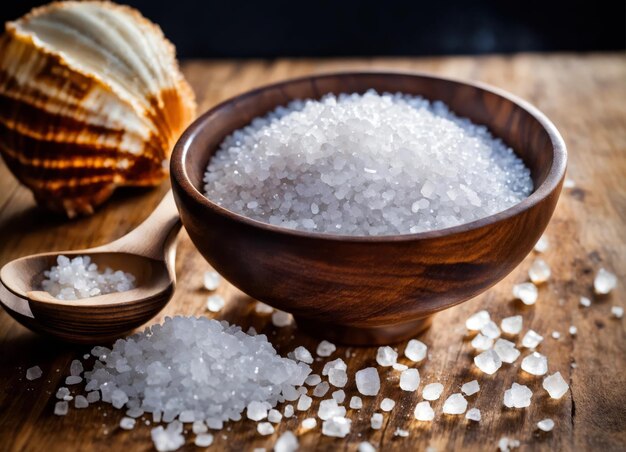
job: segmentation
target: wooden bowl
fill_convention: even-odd
[[[194,244],[211,265],[229,281],[248,295],[294,315],[299,327],[327,339],[350,344],[383,344],[396,342],[415,335],[428,326],[433,314],[476,296],[508,275],[531,250],[549,222],[559,196],[566,169],[567,154],[565,145],[555,126],[538,110],[526,102],[500,90],[477,83],[470,83],[422,74],[358,72],[310,76],[271,85],[245,93],[224,102],[199,117],[185,132],[176,144],[171,161],[172,186],[182,221]],[[445,102],[454,112],[488,128],[516,151],[530,169],[535,188],[528,198],[503,212],[469,223],[441,230],[412,234],[375,237],[346,236],[298,231],[270,225],[236,214],[213,203],[203,195],[203,176],[210,159],[226,136],[277,107],[295,99],[318,98],[328,93],[362,93],[372,88],[380,92],[402,92]]]

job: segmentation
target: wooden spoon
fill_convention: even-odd
[[[176,248],[176,237],[181,226],[171,189],[152,214],[134,230],[112,243],[90,249],[37,254],[17,259],[6,264],[0,271],[0,303],[8,313],[28,328],[72,342],[88,343],[105,342],[122,335],[141,325],[156,315],[166,304],[173,294],[175,285],[174,265]],[[136,277],[136,289],[108,294],[72,301],[59,300],[41,289],[41,283],[44,279],[43,272],[56,264],[56,258],[60,255],[71,257],[88,254],[101,269],[106,267],[131,273]]]

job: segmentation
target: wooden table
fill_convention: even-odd
[[[429,357],[418,365],[423,384],[440,380],[446,387],[442,398],[433,404],[438,416],[433,424],[414,421],[412,411],[420,397],[415,393],[401,392],[398,387],[399,372],[382,370],[384,386],[376,400],[366,397],[364,408],[358,412],[349,410],[353,430],[345,440],[322,437],[320,428],[299,437],[302,450],[355,450],[360,441],[367,440],[382,450],[422,450],[431,445],[440,451],[463,450],[494,450],[502,435],[521,440],[521,450],[622,450],[626,449],[626,321],[610,318],[611,305],[625,306],[626,246],[626,61],[625,54],[549,55],[522,54],[515,56],[460,57],[415,59],[229,61],[188,61],[183,70],[196,91],[200,112],[233,95],[265,83],[309,73],[362,68],[417,70],[491,83],[530,100],[551,118],[563,134],[570,152],[569,176],[577,187],[565,190],[547,232],[552,246],[544,256],[554,272],[550,281],[541,288],[538,303],[526,308],[511,299],[511,285],[525,279],[531,255],[510,276],[483,295],[436,316],[432,328],[420,338],[429,346]],[[82,356],[89,349],[60,343],[33,334],[0,311],[0,449],[16,451],[121,450],[151,450],[149,427],[142,425],[129,432],[117,427],[122,413],[103,403],[84,410],[71,409],[66,417],[53,416],[54,394],[68,373],[71,360]],[[131,230],[148,215],[168,188],[168,182],[153,190],[122,190],[93,217],[68,221],[37,210],[31,196],[0,163],[0,264],[27,254],[58,249],[82,248],[107,242]],[[531,378],[519,369],[521,359],[491,376],[479,373],[472,363],[473,352],[464,330],[464,320],[478,309],[488,309],[498,322],[504,317],[520,313],[524,318],[524,332],[530,327],[546,337],[538,349],[549,358],[549,372],[560,371],[572,389],[559,401],[550,400],[541,386],[541,377]],[[205,309],[206,291],[202,289],[202,274],[209,267],[182,232],[177,257],[178,289],[172,301],[154,322],[171,315],[210,315]],[[217,291],[228,299],[227,306],[217,317],[265,332],[283,355],[301,344],[314,351],[318,339],[305,336],[293,328],[274,329],[267,318],[254,314],[254,302],[224,282]],[[260,437],[251,421],[241,421],[219,433],[211,450],[251,451],[255,447],[271,448],[278,435]],[[481,392],[469,398],[470,406],[481,408],[483,419],[479,424],[467,421],[461,416],[442,416],[443,400],[475,377],[481,384]],[[585,309],[577,306],[580,295],[591,296],[592,276],[601,265],[615,272],[620,281],[614,293]],[[349,395],[355,392],[354,371],[374,363],[375,348],[341,348],[332,356],[346,359],[351,380],[345,389]],[[503,393],[514,381],[529,385],[535,394],[530,408],[518,410],[505,409],[502,404]],[[369,429],[369,418],[386,395],[399,401],[394,410],[386,415],[382,430]],[[36,364],[44,370],[43,378],[28,383],[25,378],[25,369]],[[305,414],[299,413],[293,418],[280,424],[278,432],[297,429]],[[535,423],[549,416],[557,423],[551,433],[539,433]],[[394,437],[397,427],[411,431],[408,438]],[[576,338],[567,331],[571,324],[579,328]],[[550,337],[553,330],[562,334],[558,341]],[[194,450],[190,433],[188,450]]]

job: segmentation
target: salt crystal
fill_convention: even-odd
[[[556,340],[560,339],[561,335],[558,331],[553,331],[551,334],[552,338]]]
[[[56,415],[63,416],[67,414],[68,412],[69,407],[68,402],[64,401],[58,401],[60,402],[56,402],[54,409],[54,414]]]
[[[466,400],[461,393],[456,393],[449,396],[445,401],[442,410],[444,414],[461,414],[465,413],[468,404]]]
[[[268,411],[267,407],[264,402],[255,401],[251,401],[247,406],[247,417],[252,420],[257,421],[267,418]]]
[[[94,403],[100,400],[100,392],[98,391],[92,391],[87,393],[87,401],[90,403]]]
[[[73,385],[82,382],[82,377],[78,376],[68,376],[67,378],[66,376],[65,383],[67,385]]]
[[[482,335],[483,335],[491,339],[495,339],[499,337],[501,333],[499,328],[496,323],[490,320],[482,327],[480,331]]]
[[[419,385],[420,381],[420,377],[418,369],[407,369],[402,372],[400,376],[400,380],[399,384],[401,389],[405,391],[416,391]]]
[[[376,452],[376,448],[368,442],[364,441],[360,443],[359,444],[357,448],[357,452]]]
[[[203,282],[206,289],[211,291],[216,290],[219,286],[221,278],[218,272],[212,271],[206,271],[203,276]]]
[[[556,399],[560,399],[563,395],[567,393],[569,386],[560,373],[561,372],[557,372],[544,378],[542,385],[544,389],[548,392],[551,398]]]
[[[261,422],[257,424],[257,432],[262,435],[265,436],[273,434],[275,430],[272,424],[268,422]]]
[[[409,431],[397,428],[394,432],[394,436],[403,437],[408,437],[409,435]]]
[[[577,333],[577,327],[573,325],[571,325],[568,330],[569,334],[573,336],[575,336]]]
[[[297,452],[299,445],[296,435],[290,431],[285,431],[277,440],[274,446],[274,452]]]
[[[27,369],[26,374],[26,379],[31,381],[40,378],[42,375],[42,371],[40,367],[38,366],[34,366],[32,367]]]
[[[533,261],[530,267],[528,273],[530,280],[535,284],[540,284],[545,282],[549,279],[551,275],[551,271],[549,266],[542,258],[538,258]]]
[[[346,412],[345,407],[338,405],[334,399],[328,399],[320,402],[318,413],[318,417],[323,420],[329,419],[333,417],[337,417],[345,416]]]
[[[493,346],[494,340],[485,336],[479,333],[472,339],[471,344],[476,350],[483,351],[490,349]]]
[[[575,187],[576,185],[575,181],[574,180],[569,178],[565,178],[565,180],[563,184],[563,188],[570,189]]]
[[[419,362],[423,360],[426,356],[427,352],[427,347],[424,343],[416,339],[412,339],[408,341],[408,342],[404,352],[405,356],[409,359],[414,362]]]
[[[495,350],[487,350],[474,357],[474,363],[481,371],[490,375],[494,374],[502,365],[501,359]]]
[[[616,275],[610,272],[603,268],[600,268],[597,273],[594,280],[594,287],[595,293],[601,295],[605,295],[609,293],[616,287],[617,283],[617,279]]]
[[[480,388],[479,384],[476,379],[466,383],[462,385],[461,390],[465,395],[470,396],[478,392],[479,392]]]
[[[471,408],[473,409],[468,410],[465,417],[469,420],[477,422],[481,422],[481,414],[480,410],[476,408]]]
[[[200,420],[198,420],[193,422],[192,426],[192,430],[195,435],[208,432],[208,428],[204,422]]]
[[[473,331],[479,331],[491,320],[489,313],[485,310],[481,310],[472,315],[467,319],[465,324],[467,329]]]
[[[308,396],[303,394],[303,396],[302,394],[298,400],[298,402],[296,408],[299,411],[305,411],[309,409],[312,404],[312,398]]]
[[[388,412],[392,410],[395,406],[396,402],[393,400],[389,398],[384,398],[381,402],[380,407],[382,411]]]
[[[85,397],[81,395],[77,395],[75,399],[74,400],[74,404],[75,408],[80,409],[87,408],[89,405],[89,403]]]
[[[66,396],[70,395],[70,392],[68,388],[65,387],[61,387],[57,390],[56,394],[56,398],[59,399],[64,399]]]
[[[534,250],[539,253],[544,253],[549,247],[549,241],[548,237],[544,234],[543,234],[536,243],[534,247]]]
[[[408,369],[408,366],[400,363],[395,362],[392,366],[393,369],[401,372]]]
[[[338,387],[344,387],[346,384],[348,379],[347,374],[345,370],[336,368],[331,368],[328,373],[328,380],[331,385]]]
[[[301,424],[303,429],[308,430],[310,430],[316,427],[317,425],[317,420],[314,418],[307,418],[303,420]]]
[[[294,356],[296,360],[304,362],[308,364],[314,363],[313,362],[313,358],[311,354],[305,347],[301,346],[298,346],[294,351]]]
[[[194,441],[194,444],[198,447],[208,447],[213,444],[214,438],[212,434],[208,433],[202,433],[197,435]]]
[[[498,445],[498,447],[500,451],[501,452],[511,452],[509,451],[515,448],[518,448],[520,444],[519,440],[511,439],[507,437],[503,437],[499,440]]]
[[[373,413],[370,419],[370,424],[372,429],[377,430],[381,428],[382,427],[383,419],[383,415],[380,413]]]
[[[119,389],[115,389],[112,393],[110,397],[111,403],[114,407],[118,409],[122,407],[127,403],[129,399],[126,393]],[[67,379],[66,382],[67,384]]]
[[[398,354],[395,350],[388,346],[378,347],[376,358],[376,362],[381,366],[386,367],[392,366],[397,360]]]
[[[372,367],[370,367],[358,371],[355,376],[356,384],[358,390],[362,395],[369,396],[373,396],[377,395],[380,389],[380,378],[377,369]]]
[[[223,297],[217,294],[214,294],[207,297],[206,305],[208,310],[211,312],[219,312],[225,305],[225,301]]]
[[[585,307],[589,307],[591,305],[591,301],[589,298],[582,296],[584,297],[580,297],[580,301],[579,302],[581,306]]]
[[[494,346],[494,350],[500,358],[502,362],[507,363],[511,363],[515,362],[520,355],[520,351],[515,348],[515,344],[513,342],[503,339],[498,339]]]
[[[255,307],[255,312],[259,314],[271,314],[274,310],[275,309],[266,304],[259,301],[257,301]]]
[[[623,318],[624,312],[624,308],[620,306],[612,306],[611,309],[611,313],[615,318],[619,319]]]
[[[524,336],[522,340],[522,346],[526,348],[533,349],[537,347],[543,340],[543,337],[537,333],[533,330],[529,330]]]
[[[337,390],[332,393],[332,398],[339,404],[343,403],[345,399],[346,395],[344,391],[342,390]]]
[[[502,319],[501,324],[501,328],[503,332],[507,334],[516,335],[520,333],[522,329],[523,323],[523,319],[521,315],[517,315]]]
[[[287,404],[284,408],[283,414],[285,418],[289,418],[293,416],[294,412],[294,408],[291,404]]]
[[[280,423],[282,419],[282,415],[279,410],[274,409],[270,409],[268,413],[268,421],[274,423]]]
[[[289,326],[292,322],[293,318],[292,318],[291,314],[279,310],[275,310],[272,314],[271,318],[273,326],[280,327],[284,327]]]
[[[545,432],[549,432],[553,430],[554,426],[555,425],[553,420],[548,418],[542,420],[537,423],[537,427],[541,430]]]
[[[313,396],[318,397],[323,397],[328,391],[330,387],[329,383],[325,381],[323,381],[316,386],[313,391]]]
[[[356,396],[352,396],[349,403],[349,407],[352,409],[361,409],[363,405],[362,403],[362,399],[360,397]]]
[[[332,369],[347,370],[347,366],[345,362],[340,358],[335,359],[335,360],[327,362],[324,366],[322,371],[322,375],[326,376],[329,375],[330,370]]]
[[[432,383],[425,386],[422,391],[422,395],[425,400],[431,401],[438,400],[442,393],[444,388],[441,383]]]
[[[537,352],[533,352],[522,360],[521,366],[522,370],[533,375],[539,376],[547,374],[548,365],[547,367],[547,358]]]
[[[432,421],[434,418],[434,411],[427,400],[422,402],[419,402],[416,406],[414,410],[414,416],[416,420],[423,421]]]
[[[509,408],[525,408],[530,406],[531,398],[533,394],[531,390],[527,386],[518,384],[514,382],[511,388],[505,391],[504,396],[504,405]]]
[[[135,427],[136,421],[135,419],[128,417],[123,417],[120,421],[119,425],[121,429],[127,430],[131,430]]]
[[[513,286],[513,296],[518,299],[519,299],[526,305],[534,305],[538,297],[538,291],[536,287],[533,283],[528,282],[524,283],[517,284]]]
[[[83,366],[80,360],[79,360],[74,359],[71,363],[70,368],[70,374],[74,376],[80,376],[81,374],[84,370]]]
[[[340,417],[336,416],[338,417],[333,417],[324,421],[322,425],[322,434],[327,436],[345,438],[349,434],[351,426],[351,420],[344,417]]]
[[[315,374],[310,374],[305,380],[305,384],[309,385],[310,386],[314,386],[320,383],[321,382],[321,378],[319,375]]]
[[[316,351],[317,355],[321,357],[327,357],[331,355],[336,351],[336,346],[332,343],[328,341],[324,340],[322,340],[318,345]]]

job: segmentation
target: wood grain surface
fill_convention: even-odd
[[[464,450],[495,450],[502,435],[521,440],[521,450],[624,450],[626,446],[626,320],[611,319],[610,308],[614,305],[626,306],[623,282],[626,272],[626,58],[623,54],[549,55],[524,54],[508,57],[501,56],[413,59],[231,61],[189,61],[182,68],[198,95],[199,111],[250,88],[289,77],[345,69],[393,69],[416,70],[492,83],[532,102],[551,118],[565,138],[569,152],[569,175],[577,184],[563,193],[547,232],[552,246],[544,257],[553,269],[553,278],[540,289],[537,305],[525,308],[511,298],[511,285],[524,280],[533,256],[527,257],[513,273],[483,295],[436,315],[431,328],[419,338],[429,346],[429,358],[418,365],[424,383],[439,381],[446,387],[441,399],[433,404],[438,417],[432,424],[414,421],[412,411],[421,396],[398,390],[398,371],[382,370],[383,387],[377,399],[366,397],[362,411],[347,411],[353,422],[351,434],[344,440],[321,436],[320,429],[298,435],[302,450],[355,450],[360,441],[367,440],[382,450],[423,450],[430,445],[441,451]],[[58,343],[30,332],[0,311],[0,450],[15,451],[125,450],[152,450],[149,427],[141,425],[129,432],[117,427],[122,413],[103,403],[84,410],[71,409],[66,417],[53,416],[56,389],[61,386],[72,359],[81,357],[89,348]],[[94,246],[113,240],[137,226],[159,202],[169,184],[154,189],[121,190],[95,216],[69,221],[37,209],[30,193],[16,182],[4,165],[0,163],[0,264],[29,253]],[[546,338],[538,349],[548,357],[550,373],[559,370],[572,388],[560,401],[550,400],[541,387],[541,378],[530,378],[519,369],[520,362],[502,367],[493,377],[482,374],[471,364],[473,353],[464,331],[464,319],[483,307],[497,320],[518,313],[524,316],[524,331],[531,327]],[[202,289],[202,273],[209,267],[182,231],[176,264],[178,287],[172,301],[155,320],[178,314],[210,315],[205,309],[206,291]],[[224,282],[217,291],[227,299],[226,307],[217,317],[265,332],[282,354],[302,344],[313,351],[318,341],[291,327],[275,329],[267,317],[255,314],[253,301]],[[211,450],[249,451],[258,446],[270,450],[279,433],[288,429],[297,431],[301,420],[317,412],[317,399],[309,415],[301,413],[281,423],[275,435],[260,437],[251,421],[235,422],[219,433]],[[482,391],[468,398],[470,407],[481,408],[483,419],[479,424],[467,422],[462,416],[445,416],[440,413],[444,398],[460,389],[461,384],[477,377]],[[593,274],[602,265],[618,274],[619,283],[614,293],[601,299],[595,298],[590,309],[577,306],[580,295],[590,296]],[[340,348],[332,357],[342,357],[348,363],[348,397],[355,392],[353,376],[358,369],[375,364],[375,348]],[[503,393],[514,381],[529,385],[535,394],[529,409],[507,410],[502,405]],[[399,401],[393,411],[385,415],[382,430],[370,430],[369,419],[385,396]],[[535,423],[549,416],[557,423],[551,433],[538,433]],[[35,365],[42,367],[43,377],[30,383],[25,379],[25,369]],[[394,437],[397,428],[409,430],[408,438]],[[571,324],[579,329],[575,339],[566,332]],[[562,333],[558,341],[550,337],[553,330]],[[196,449],[189,434],[187,449]],[[321,362],[314,363],[314,371],[321,371]]]

